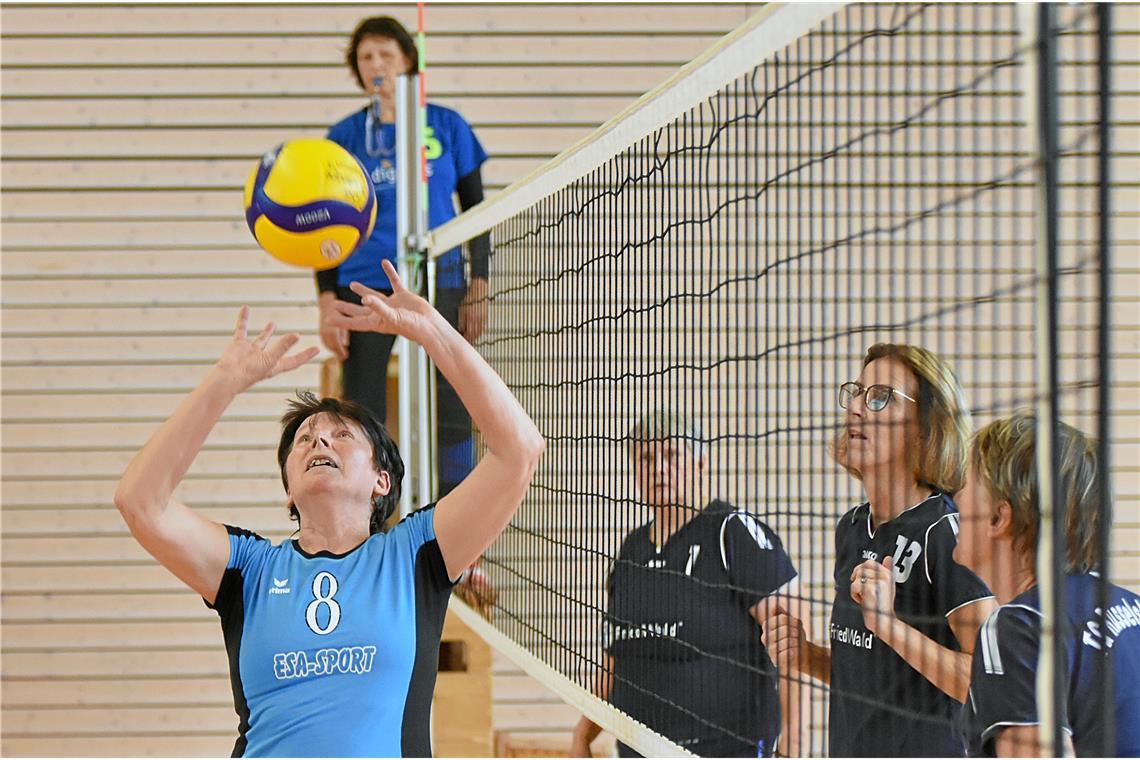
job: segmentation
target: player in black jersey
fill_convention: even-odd
[[[835,597],[830,625],[830,647],[810,643],[797,616],[780,612],[765,622],[764,641],[776,662],[830,684],[830,756],[962,756],[965,750],[955,722],[968,688],[971,651],[981,622],[997,606],[983,581],[953,559],[959,520],[951,495],[962,487],[971,419],[960,386],[950,368],[935,354],[911,345],[877,344],[869,348],[859,380],[841,385],[839,403],[846,410],[845,423],[831,450],[838,462],[862,483],[868,501],[844,513],[836,527]]]
[[[971,755],[1044,757],[1053,754],[1051,746],[1039,744],[1036,681],[1042,624],[1037,584],[1037,538],[1040,520],[1036,460],[1036,418],[1024,412],[994,422],[978,432],[972,449],[966,487],[959,496],[962,524],[958,557],[990,582],[1002,606],[983,624],[974,653],[972,681],[964,713],[966,741]],[[1100,470],[1094,444],[1074,428],[1061,423],[1054,445],[1059,452],[1058,512],[1064,515],[1067,546],[1056,551],[1064,560],[1067,573],[1064,610],[1058,628],[1067,652],[1068,670],[1056,674],[1058,687],[1065,692],[1065,712],[1058,716],[1071,742],[1066,755],[1140,757],[1140,596],[1110,583],[1103,628],[1097,602],[1100,560],[1097,536],[1103,515],[1099,497]],[[1115,696],[1107,706],[1098,672],[1098,659],[1108,656]],[[1105,737],[1105,714],[1114,715],[1112,735]]]
[[[721,757],[770,757],[781,743],[781,752],[798,754],[798,745],[783,746],[781,715],[790,738],[798,739],[799,694],[797,684],[777,683],[777,673],[761,642],[759,623],[773,599],[788,607],[797,573],[775,533],[758,519],[719,499],[706,500],[699,495],[705,462],[699,431],[680,415],[660,412],[648,415],[630,432],[633,470],[641,498],[652,511],[652,520],[626,536],[607,581],[608,603],[604,619],[605,666],[599,671],[594,693],[637,720],[697,755]],[[576,729],[572,753],[584,757],[600,728],[584,716]],[[618,744],[621,757],[638,756],[628,747]]]

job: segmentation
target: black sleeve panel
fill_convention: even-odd
[[[485,232],[469,241],[468,246],[471,268],[471,277],[487,279],[489,268],[489,258],[491,254],[490,237],[489,232]],[[466,211],[484,200],[484,192],[480,168],[476,169],[458,180],[456,187],[461,210]]]

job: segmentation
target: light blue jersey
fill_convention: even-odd
[[[229,526],[230,559],[213,606],[220,614],[230,663],[231,679],[240,726],[233,756],[430,756],[429,718],[443,622],[452,585],[435,537],[432,506],[411,514],[388,533],[377,533],[345,555],[305,553],[294,539],[275,545],[253,533]]]

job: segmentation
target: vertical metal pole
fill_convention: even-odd
[[[419,78],[413,75],[400,75],[396,82],[397,214],[398,271],[408,289],[421,293],[426,292],[433,301],[432,280],[424,263],[426,209],[420,184],[423,143],[418,92]],[[399,361],[399,427],[400,445],[410,479],[401,495],[400,516],[406,515],[418,504],[426,503],[433,495],[433,460],[431,455],[430,416],[429,365],[424,349],[401,338],[396,342]],[[428,277],[426,288],[423,277]]]
[[[430,196],[428,184],[428,159],[423,142],[427,133],[426,64],[427,42],[425,32],[425,3],[421,0],[417,4],[417,49],[418,53],[417,78],[417,146],[420,170],[417,190],[420,200],[418,217],[420,236],[422,240],[430,228]],[[421,393],[421,398],[425,399],[425,410],[421,417],[421,441],[427,446],[426,451],[421,448],[430,473],[425,477],[428,498],[433,501],[438,497],[438,441],[436,436],[438,431],[436,393],[436,375],[433,365],[429,362],[425,351],[421,347],[420,351],[426,392]],[[434,305],[436,298],[436,261],[434,256],[425,257],[425,272],[427,279],[428,301]]]
[[[414,219],[413,238],[417,260],[421,263],[421,275],[425,280],[420,289],[434,306],[436,297],[436,263],[434,258],[426,255],[426,235],[428,228],[428,200],[424,136],[426,124],[426,106],[422,96],[423,77],[418,75],[412,78],[412,92],[409,97],[412,104],[414,131],[413,144],[415,163],[409,165],[409,170],[414,169],[411,182],[413,203],[411,213]],[[434,500],[438,491],[435,479],[436,470],[435,411],[435,372],[425,349],[417,344],[415,348],[416,360],[416,409],[415,420],[418,457],[417,472],[419,503],[426,504]]]
[[[1065,666],[1058,622],[1063,619],[1066,548],[1063,516],[1057,515],[1058,469],[1059,453],[1054,445],[1057,422],[1057,183],[1058,179],[1055,8],[1052,3],[1026,4],[1019,6],[1029,51],[1026,58],[1027,121],[1031,128],[1038,169],[1036,176],[1036,295],[1036,411],[1037,415],[1036,462],[1038,477],[1040,520],[1036,572],[1042,618],[1042,626],[1036,683],[1039,726],[1039,750],[1063,757],[1062,729],[1058,718],[1063,712],[1063,696],[1058,688],[1058,674]]]
[[[1112,506],[1110,447],[1111,435],[1111,325],[1111,183],[1111,3],[1097,4],[1098,38],[1098,232],[1099,251],[1098,398],[1098,471],[1100,517],[1098,536],[1100,582],[1097,587],[1097,607],[1099,618],[1099,630],[1106,636],[1107,628],[1105,618],[1109,597]],[[1097,680],[1103,690],[1103,744],[1098,753],[1104,757],[1116,757],[1114,714],[1115,695],[1109,650],[1106,645],[1097,661]]]

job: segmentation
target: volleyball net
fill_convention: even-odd
[[[542,429],[548,448],[528,497],[483,564],[497,597],[486,622],[468,616],[493,642],[632,748],[654,755],[693,750],[690,735],[756,743],[746,704],[722,704],[769,669],[746,638],[760,633],[720,619],[725,604],[750,604],[768,587],[746,571],[779,575],[787,569],[750,561],[730,533],[742,527],[765,552],[781,546],[798,577],[791,594],[803,605],[812,640],[827,646],[837,634],[831,609],[842,580],[834,577],[836,520],[865,499],[861,486],[827,452],[843,421],[837,388],[858,377],[867,348],[876,343],[917,344],[946,359],[960,380],[976,427],[1017,410],[1053,402],[1061,419],[1108,444],[1106,266],[1101,83],[1098,76],[1100,16],[1090,4],[1056,8],[1057,61],[1042,60],[1030,20],[1012,4],[807,4],[771,6],[591,136],[490,201],[432,233],[435,255],[487,231],[492,235],[488,328],[477,344]],[[701,553],[694,533],[679,550],[646,526],[665,495],[695,513],[722,509],[718,554]],[[829,686],[803,676],[798,752],[827,754]],[[927,730],[911,704],[863,692],[851,696],[897,713],[902,732]],[[657,677],[614,664],[622,644],[629,657],[657,658]],[[623,573],[639,599],[614,607],[613,580]],[[1051,175],[1040,159],[1042,129],[1056,136]],[[628,580],[645,568],[658,570],[661,583]],[[636,717],[606,702],[642,705]],[[1121,502],[1135,512],[1135,494]]]

